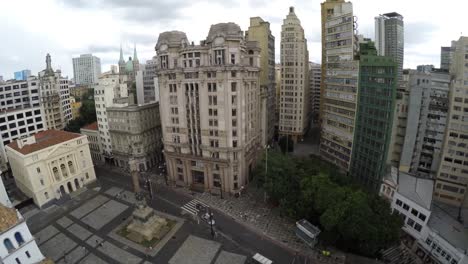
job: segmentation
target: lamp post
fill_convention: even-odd
[[[266,191],[265,186],[267,179],[268,160],[268,153],[269,145],[266,145],[265,148],[265,173],[264,190],[264,202],[268,201],[267,200],[267,195]]]

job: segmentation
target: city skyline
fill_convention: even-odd
[[[5,2],[2,8],[4,13],[0,19],[0,29],[9,36],[9,41],[1,44],[0,59],[2,66],[0,73],[6,79],[12,78],[14,72],[24,68],[31,68],[33,76],[42,69],[43,59],[46,53],[50,53],[54,60],[54,69],[61,69],[64,76],[73,77],[71,58],[80,54],[92,53],[102,59],[103,71],[108,70],[110,65],[118,63],[119,45],[122,43],[126,57],[131,56],[134,42],[137,46],[139,56],[142,63],[155,55],[154,47],[159,33],[169,30],[179,30],[190,32],[189,39],[203,39],[209,26],[221,22],[233,22],[239,24],[243,31],[247,31],[250,17],[259,16],[270,23],[272,32],[276,39],[276,46],[279,46],[281,25],[284,11],[293,5],[303,24],[309,48],[309,60],[320,63],[320,5],[321,1],[269,1],[267,6],[263,0],[248,1],[244,0],[217,1],[213,2],[202,1],[189,5],[182,0],[166,2],[139,1],[128,3],[112,0],[95,2],[85,1],[74,2],[62,0],[49,0],[38,2]],[[458,38],[463,29],[462,24],[455,20],[463,15],[463,7],[450,11],[451,15],[430,22],[427,17],[440,17],[452,6],[462,6],[467,5],[460,0],[454,0],[452,5],[428,5],[424,7],[425,13],[420,12],[418,3],[395,1],[390,2],[382,1],[378,4],[367,0],[353,3],[358,25],[358,32],[366,37],[374,38],[374,17],[387,12],[398,12],[405,17],[405,68],[414,68],[420,64],[433,64],[439,68],[440,56],[440,46],[448,46],[451,40]],[[209,16],[196,16],[202,9],[211,11]],[[279,48],[274,59],[279,62]],[[34,48],[29,47],[28,43],[34,43]],[[28,9],[21,8],[27,5]]]

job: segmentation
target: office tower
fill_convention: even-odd
[[[114,99],[128,98],[128,92],[126,80],[126,75],[122,76],[118,73],[103,73],[98,80],[98,83],[95,87],[94,92],[94,96],[100,141],[102,145],[101,148],[103,151],[104,161],[107,163],[114,164],[112,153],[112,144],[109,129],[108,118],[106,109],[114,104]]]
[[[262,69],[260,72],[261,122],[262,140],[262,145],[264,146],[271,143],[274,135],[276,121],[275,120],[275,111],[272,110],[276,108],[275,71],[275,39],[270,30],[270,23],[265,21],[259,17],[251,17],[249,29],[245,34],[246,41],[256,41],[261,49],[260,54],[260,68]]]
[[[159,103],[150,103],[142,105],[137,105],[129,103],[123,106],[117,105],[106,108],[108,119],[109,130],[112,147],[112,151],[113,157],[117,166],[130,169],[129,161],[133,158],[136,166],[141,171],[146,171],[160,164],[162,160],[162,145],[161,126],[159,114]]]
[[[101,65],[100,58],[96,57],[91,54],[84,54],[72,59],[73,63],[73,68],[75,85],[80,86],[86,85],[89,86],[96,84],[98,79],[101,74]]]
[[[358,107],[356,116],[352,157],[350,171],[350,175],[364,185],[372,189],[379,190],[383,178],[387,172],[387,158],[391,135],[392,124],[395,104],[397,81],[397,66],[392,57],[386,56],[378,56],[373,42],[369,42],[360,44],[359,67],[359,80]]]
[[[25,136],[29,136],[38,132],[46,129],[44,121],[43,112],[41,111],[39,95],[39,83],[37,78],[31,76],[27,81],[20,81],[10,80],[0,85],[0,132],[1,136],[0,145],[0,171],[3,171],[2,175],[5,179],[11,177],[8,167],[7,158],[5,150],[5,146],[14,140]]]
[[[467,194],[468,174],[468,153],[467,149],[468,139],[468,77],[466,72],[468,37],[460,37],[456,45],[450,71],[452,78],[449,96],[449,102],[448,119],[443,146],[442,157],[437,176],[434,198],[439,201],[459,207],[466,207],[468,204]]]
[[[309,58],[307,47],[307,41],[305,38],[304,31],[299,20],[294,11],[294,7],[290,7],[288,16],[283,21],[281,36],[281,88],[280,101],[279,132],[280,136],[291,136],[294,141],[302,139],[308,128],[309,122],[309,91],[308,64]]]
[[[441,69],[449,71],[453,56],[454,51],[456,46],[456,41],[452,41],[451,46],[449,47],[441,47],[441,58],[440,67]]]
[[[404,27],[403,16],[395,12],[392,12],[377,16],[375,19],[375,38],[378,55],[385,56],[393,57],[398,65],[398,72],[399,80],[401,80],[402,74],[404,55]]]
[[[31,71],[29,70],[23,70],[21,71],[15,72],[14,75],[14,79],[18,81],[23,81],[27,80],[30,75],[31,77]]]
[[[310,89],[309,96],[310,101],[309,101],[311,116],[314,120],[318,120],[320,108],[320,97],[321,75],[321,65],[316,63],[310,62],[309,65],[309,85]]]
[[[158,58],[154,57],[150,60],[147,60],[144,68],[143,75],[143,84],[144,98],[144,102],[147,103],[160,101],[156,99],[159,98],[159,92],[156,88],[155,83],[155,78],[157,78],[156,69],[157,71],[157,59]]]
[[[47,129],[55,129],[59,130],[64,129],[68,121],[72,119],[72,115],[69,97],[70,92],[68,85],[68,78],[60,76],[62,71],[58,70],[54,72],[51,65],[51,58],[49,54],[46,55],[46,69],[40,72],[39,73],[39,87],[41,103],[41,106],[44,111],[44,115]]]
[[[348,2],[328,0],[322,4],[322,75],[321,98],[321,132],[320,153],[323,158],[339,167],[342,170],[348,172],[350,164],[353,145],[358,88],[358,79],[359,61],[353,60],[358,49],[357,45],[358,41],[354,34],[354,20],[352,3]]]
[[[446,127],[448,108],[448,99],[450,80],[450,76],[446,71],[440,70],[434,70],[429,72],[409,70],[409,80],[410,92],[408,116],[402,155],[399,166],[400,170],[420,177],[435,178],[440,162],[443,141]]]
[[[160,33],[156,47],[158,62],[158,75],[160,91],[160,110],[165,156],[170,183],[201,190],[207,190],[213,193],[236,192],[250,181],[261,146],[260,97],[259,81],[260,49],[256,42],[245,41],[241,28],[236,23],[219,23],[211,26],[207,38],[198,45],[190,44],[185,33],[178,31]]]

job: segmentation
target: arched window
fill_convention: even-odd
[[[20,245],[24,243],[24,240],[20,232],[16,232],[14,235],[15,238],[18,244]]]
[[[65,164],[61,164],[60,166],[62,174],[64,177],[68,177],[68,175],[66,169]]]
[[[72,174],[76,173],[75,172],[74,166],[72,161],[68,161],[68,165],[70,173]]]
[[[48,192],[45,192],[44,194],[46,199],[50,199],[49,198]]]
[[[57,181],[61,180],[60,179],[60,177],[59,172],[57,167],[54,167],[53,170],[54,176]]]
[[[4,245],[8,252],[10,252],[14,250],[14,247],[10,239],[9,238],[5,238],[7,239],[4,239]]]

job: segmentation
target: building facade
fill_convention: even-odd
[[[248,183],[251,178],[261,146],[259,70],[260,62],[260,50],[255,42],[246,42],[242,31],[239,26],[233,23],[212,24],[206,39],[199,45],[191,45],[184,33],[179,31],[163,32],[159,36],[156,48],[158,59],[158,75],[160,91],[160,111],[165,156],[169,178],[172,183],[192,188],[214,192],[235,192]]]
[[[39,73],[39,86],[41,107],[44,111],[45,123],[48,129],[63,129],[72,117],[69,95],[68,79],[61,76],[60,70],[54,72],[51,66],[51,58],[49,54],[46,55],[46,69]]]
[[[82,102],[76,100],[74,97],[70,96],[70,104],[72,112],[72,119],[75,119],[79,117],[80,115],[80,111],[82,104]]]
[[[156,69],[157,71],[157,59],[158,58],[154,57],[150,60],[147,60],[144,68],[143,75],[143,89],[144,103],[157,102],[159,101],[159,90],[155,89],[157,88],[157,79],[155,82],[155,78],[157,78]]]
[[[117,166],[130,169],[129,161],[133,158],[139,171],[146,171],[162,163],[162,139],[161,126],[159,112],[159,103],[153,103],[142,105],[129,105],[122,107],[111,107],[107,108],[108,121],[114,159]]]
[[[409,82],[410,88],[410,97],[408,119],[403,150],[400,162],[400,170],[422,177],[434,178],[439,168],[443,141],[446,127],[448,110],[448,98],[450,79],[448,72],[442,71],[433,71],[429,73],[411,70]]]
[[[322,4],[322,67],[321,108],[321,130],[320,153],[323,158],[339,167],[343,171],[348,172],[350,166],[353,144],[357,105],[358,87],[358,78],[359,62],[354,58],[358,49],[358,40],[354,33],[354,20],[352,3],[341,1],[328,0]]]
[[[300,21],[294,11],[294,7],[290,7],[288,16],[283,20],[281,35],[281,83],[279,123],[279,132],[280,136],[291,136],[294,141],[302,139],[308,128],[310,119],[309,104],[309,89],[308,64],[309,58],[306,39]]]
[[[96,57],[91,54],[83,54],[78,57],[72,59],[73,65],[73,69],[75,85],[80,86],[84,85],[91,86],[97,83],[98,78],[101,74],[101,65],[100,58]]]
[[[456,47],[456,41],[452,41],[451,46],[447,47],[441,47],[441,50],[440,69],[449,71],[450,69],[451,63],[453,58],[453,54]]]
[[[457,42],[456,48],[453,55],[453,59],[450,72],[452,76],[452,79],[449,96],[449,101],[448,120],[443,145],[443,149],[441,163],[439,167],[434,195],[436,199],[442,202],[456,206],[463,207],[468,206],[467,190],[468,178],[468,153],[467,149],[468,139],[468,76],[466,73],[466,68],[468,64],[468,37],[461,37]]]
[[[276,108],[275,64],[275,39],[270,30],[270,23],[265,21],[259,17],[250,17],[250,25],[245,37],[247,41],[256,41],[261,49],[260,54],[260,65],[261,69],[260,74],[261,104],[261,119],[262,141],[262,145],[266,146],[271,143],[274,135],[276,122],[275,111],[271,111]]]
[[[112,72],[101,75],[94,90],[94,95],[97,119],[100,140],[102,153],[106,162],[113,164],[112,145],[109,130],[107,111],[106,109],[114,104],[114,99],[126,98],[128,95],[126,77],[114,72]]]
[[[310,101],[309,101],[311,116],[313,118],[314,122],[319,119],[320,103],[320,97],[321,75],[322,77],[321,70],[321,65],[316,63],[310,62],[309,65],[309,84],[310,90],[309,95]]]
[[[23,71],[14,72],[14,79],[17,81],[26,81],[29,77],[30,75],[31,77],[31,70],[21,70]]]
[[[378,55],[383,56],[388,56],[393,58],[398,65],[398,72],[399,80],[401,80],[402,74],[404,55],[404,27],[403,16],[395,12],[392,12],[377,16],[375,19],[375,39]]]
[[[33,199],[35,204],[40,207],[67,194],[71,193],[96,180],[93,164],[90,153],[88,140],[86,136],[68,132],[56,130],[46,130],[27,138],[19,139],[9,144],[6,148],[9,161],[15,180],[17,187],[27,196]]]
[[[87,136],[88,139],[90,152],[93,163],[95,165],[104,163],[104,160],[101,139],[99,133],[97,121],[83,127],[80,129],[80,133]]]
[[[378,56],[373,42],[360,44],[359,81],[358,106],[355,126],[353,148],[350,172],[351,176],[363,185],[371,189],[379,190],[383,177],[387,174],[388,170],[387,162],[389,149],[396,94],[397,80],[397,66],[392,57],[384,56]]]

